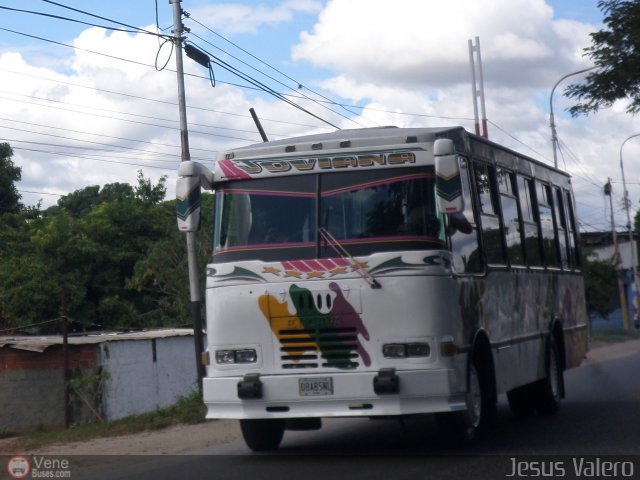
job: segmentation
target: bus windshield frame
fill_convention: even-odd
[[[385,251],[446,249],[444,220],[437,208],[435,193],[435,176],[432,166],[413,169],[400,168],[371,171],[325,173],[227,182],[216,190],[216,204],[213,263],[250,260],[275,261],[334,257],[336,250],[318,234],[318,228],[323,227],[354,255],[362,256]]]

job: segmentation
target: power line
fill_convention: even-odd
[[[195,37],[217,49],[218,49],[227,55],[246,66],[256,71],[286,88],[291,88],[282,82],[267,74],[261,71],[230,53],[213,44],[207,40],[194,33],[190,33]],[[306,95],[302,95],[303,98],[313,102],[341,117],[353,122],[359,126],[364,128],[364,125],[347,116],[336,111],[323,104],[325,102],[320,102]],[[298,88],[303,88],[302,84],[298,84]],[[332,101],[329,101],[330,104],[336,104]],[[265,62],[261,62],[267,65]]]
[[[216,64],[234,75],[259,88],[263,91],[277,98],[307,114],[339,130],[340,127],[313,113],[285,97],[284,95],[272,89],[263,83],[257,80],[249,75],[244,73],[202,48],[200,49],[213,58],[213,63]]]
[[[186,12],[185,13],[186,18],[191,20],[205,29],[233,46],[274,71],[291,81],[294,82],[298,89],[306,89],[324,99],[333,105],[340,106],[351,114],[355,114],[355,112],[350,111],[345,105],[338,103],[319,93],[307,87],[300,82],[281,71],[235,43],[218,33],[208,27],[192,17],[191,15]],[[203,39],[192,32],[192,35],[196,36],[210,45],[235,58],[255,70],[258,70],[239,59],[238,59],[224,50]],[[317,103],[319,101],[313,100]]]
[[[133,113],[110,109],[67,102],[34,96],[21,94],[0,90],[1,93],[28,98],[45,102],[67,105],[111,113],[115,113],[121,115],[174,123],[178,123],[178,121],[168,118]],[[215,125],[196,123],[190,122],[191,125],[208,128],[240,132],[245,133],[255,133],[255,130],[250,130],[226,127]],[[238,138],[237,139],[241,140],[254,141],[252,139]],[[110,119],[114,117],[106,117]]]
[[[66,152],[60,152],[43,150],[19,147],[13,147],[12,146],[13,150],[22,151],[27,151],[52,155],[62,156],[68,158],[75,158],[94,161],[134,166],[146,168],[151,168],[174,172],[176,169],[171,169],[164,167],[127,162],[113,160],[94,158],[89,156],[73,155]]]
[[[169,38],[166,36],[135,27],[132,29],[124,29],[102,25],[62,16],[41,12],[14,8],[0,5],[0,9],[3,10],[19,13],[25,13],[33,15],[71,22],[104,29],[129,33],[143,33],[153,35],[155,36]]]
[[[539,152],[532,147],[528,145],[498,125],[494,122],[490,120],[488,120],[488,122],[503,133],[508,136],[512,139],[524,146],[538,155],[542,158],[546,160],[544,156]]]
[[[153,123],[115,117],[88,112],[49,105],[3,97],[0,97],[0,99],[22,103],[26,103],[46,108],[53,108],[59,110],[82,114],[97,117],[143,125],[157,127],[174,130],[179,130],[179,128],[166,125],[162,125]],[[245,141],[250,142],[257,142],[260,140],[239,137],[195,130],[190,131],[197,134]]]
[[[174,102],[135,95],[123,92],[114,91],[76,83],[63,81],[16,71],[0,68],[0,71],[22,76],[39,79],[59,84],[71,86],[90,90],[105,93],[152,102],[174,106],[179,105]],[[188,105],[187,109],[214,113],[251,119],[250,115],[241,114],[203,107]],[[265,118],[261,118],[261,122],[269,122],[278,123],[286,125],[314,128],[318,128],[318,126],[275,119]]]
[[[93,149],[85,147],[65,145],[42,142],[20,140],[4,138],[2,139],[13,144],[17,143],[60,148],[70,149],[95,150],[99,152],[109,152],[113,153],[118,151],[99,149]],[[178,163],[178,160],[148,159],[137,157],[127,157],[119,155],[115,158],[143,161],[167,163],[175,165]],[[99,157],[113,158],[112,156],[102,155],[98,153],[90,154]]]
[[[141,33],[150,34],[156,36],[171,38],[171,37],[160,35],[154,32],[150,32],[142,28],[126,24],[122,22],[98,15],[82,10],[71,7],[51,0],[40,0],[46,3],[50,4],[79,13],[85,15],[112,23],[129,28]]]
[[[167,144],[123,137],[114,136],[92,132],[85,131],[52,126],[29,122],[22,121],[0,117],[0,121],[5,121],[27,125],[63,131],[85,135],[89,135],[103,138],[107,138],[124,141],[148,144],[154,146],[176,148],[181,148],[177,145]],[[196,150],[206,152],[217,155],[218,151],[205,149],[192,148],[192,150]],[[207,161],[207,159],[200,157],[193,157],[196,159],[203,161]],[[30,133],[41,134],[45,134],[41,132],[28,131]],[[111,144],[107,145],[130,149],[130,147],[122,147]],[[140,151],[148,152],[148,151],[140,149]],[[66,136],[62,138],[72,138],[70,137]],[[82,141],[79,139],[73,139],[75,140]],[[6,126],[3,128],[11,128]],[[92,143],[99,143],[97,142],[89,142]],[[163,154],[166,155],[173,155],[171,154]]]
[[[18,189],[18,192],[24,193],[35,194],[45,195],[58,196],[65,196],[62,194],[53,193],[47,192],[35,191],[20,189]]]
[[[337,126],[301,107],[285,97],[284,95],[275,91],[237,70],[230,66],[223,67],[229,72],[241,78],[250,84],[254,85],[255,89],[268,93],[293,106],[321,121],[339,129]],[[28,34],[10,29],[0,27],[0,31],[4,31],[54,44],[97,55],[155,69],[157,67],[145,63],[108,54],[75,46],[34,35]],[[201,79],[210,79],[199,75],[185,73],[185,75]],[[238,84],[234,84],[227,82],[219,82],[243,88],[247,87]],[[164,70],[176,73],[175,70],[169,69]],[[225,63],[218,59],[219,62]]]

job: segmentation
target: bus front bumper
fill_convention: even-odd
[[[260,398],[239,398],[238,385],[245,381],[243,377],[236,376],[224,377],[206,377],[203,381],[203,395],[207,410],[207,418],[249,419],[254,418],[346,417],[369,416],[389,416],[466,410],[464,380],[452,369],[427,369],[395,372],[398,382],[397,393],[375,393],[373,384],[378,372],[358,372],[342,373],[263,375],[257,377],[260,383]],[[322,391],[315,395],[302,395],[300,383],[314,380],[331,384],[331,391]]]

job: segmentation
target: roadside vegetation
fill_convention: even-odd
[[[0,142],[0,330],[3,335],[18,333],[53,334],[61,332],[61,317],[68,317],[71,332],[103,330],[126,330],[190,325],[190,308],[185,238],[176,225],[175,200],[166,201],[166,177],[162,177],[155,184],[140,171],[132,183],[114,183],[101,186],[88,186],[61,197],[55,205],[45,209],[24,206],[15,185],[21,178],[21,169],[13,163],[11,146]],[[204,214],[199,242],[200,261],[204,264],[211,251],[211,215]],[[213,199],[212,195],[203,195],[203,211],[212,212]],[[36,324],[40,325],[36,330],[28,327]]]
[[[640,339],[640,330],[632,330],[628,331],[616,330],[603,330],[601,331],[597,331],[592,333],[591,338],[591,342],[611,343],[615,343],[622,342],[629,340],[635,340]]]
[[[23,452],[53,444],[83,441],[98,438],[131,434],[145,431],[156,430],[179,424],[195,424],[204,422],[206,410],[198,390],[182,398],[174,405],[148,413],[130,416],[125,418],[109,422],[76,424],[67,429],[61,428],[52,428],[42,429],[21,435],[5,444],[0,450],[7,452]],[[4,432],[4,438],[11,436],[11,432]]]

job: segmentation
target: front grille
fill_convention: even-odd
[[[358,341],[356,328],[348,327],[342,328],[294,329],[285,329],[277,331],[280,342],[281,364],[282,369],[304,369],[325,368],[354,369],[359,366]]]

